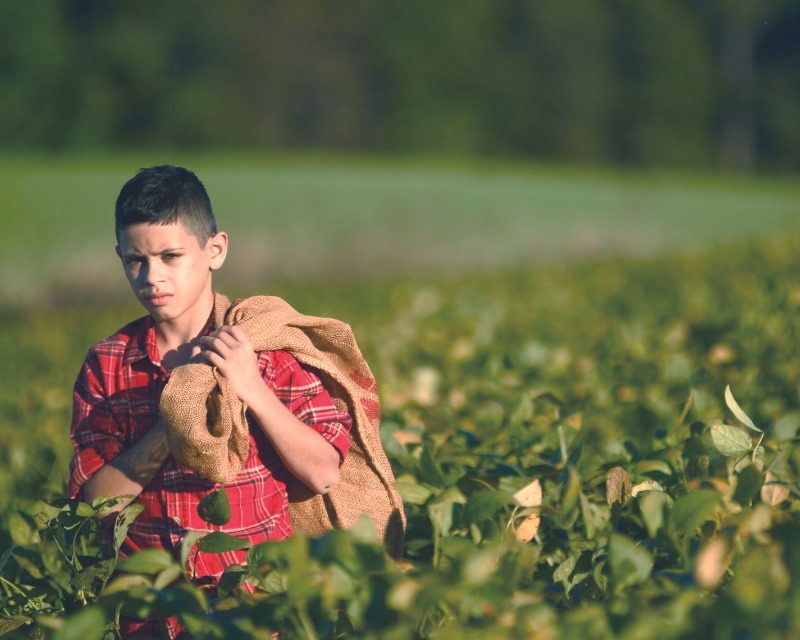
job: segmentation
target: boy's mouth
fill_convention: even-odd
[[[154,306],[162,306],[168,303],[172,296],[172,294],[166,293],[158,293],[154,294],[150,294],[146,296],[147,300]]]

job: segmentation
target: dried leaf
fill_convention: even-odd
[[[530,514],[516,529],[515,534],[516,540],[524,542],[530,542],[535,536],[538,530],[540,523],[540,516],[537,514]]]
[[[519,506],[528,507],[540,506],[542,503],[542,487],[538,478],[524,487],[514,494],[513,498]]]
[[[8,618],[0,618],[0,636],[4,635],[16,629],[24,624],[28,624],[34,621],[30,618],[23,615],[14,615]]]
[[[607,492],[606,496],[609,507],[615,503],[625,504],[632,494],[632,483],[629,474],[621,467],[614,467],[608,473],[606,480]]]
[[[762,487],[760,492],[761,500],[766,504],[770,506],[776,506],[782,502],[790,498],[790,492],[787,487],[779,484],[768,484],[777,481],[774,475],[769,470],[766,474],[765,484]]]

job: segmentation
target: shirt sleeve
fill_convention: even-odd
[[[265,381],[273,390],[278,398],[303,422],[314,429],[338,451],[340,456],[340,468],[343,463],[350,445],[350,431],[352,424],[352,419],[348,412],[338,410],[328,392],[324,388],[318,376],[312,369],[301,364],[289,352],[275,352],[275,363],[274,378],[270,382],[268,370],[264,372]]]
[[[73,389],[73,410],[70,434],[75,453],[70,465],[70,472],[68,490],[71,498],[82,497],[82,487],[97,470],[121,453],[124,448],[124,432],[111,412],[103,379],[100,359],[94,351],[90,351],[81,368]]]

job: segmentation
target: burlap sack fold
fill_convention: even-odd
[[[348,325],[337,320],[302,315],[279,297],[255,296],[231,305],[226,297],[216,293],[214,308],[215,328],[235,324],[243,329],[256,351],[286,350],[303,364],[313,368],[338,408],[347,411],[353,418],[350,449],[340,472],[339,484],[324,497],[315,493],[289,473],[289,512],[294,530],[313,536],[334,528],[349,528],[364,514],[369,516],[389,555],[400,557],[405,520],[401,498],[394,489],[394,476],[379,439],[379,400],[374,379]],[[226,484],[234,479],[246,461],[249,445],[249,436],[245,407],[216,368],[201,363],[175,367],[162,394],[160,406],[170,449],[176,460],[215,482]]]

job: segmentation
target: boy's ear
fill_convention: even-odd
[[[209,239],[206,246],[206,250],[209,254],[210,260],[210,268],[213,270],[219,269],[224,263],[227,253],[228,237],[226,233],[222,231],[220,231]]]

